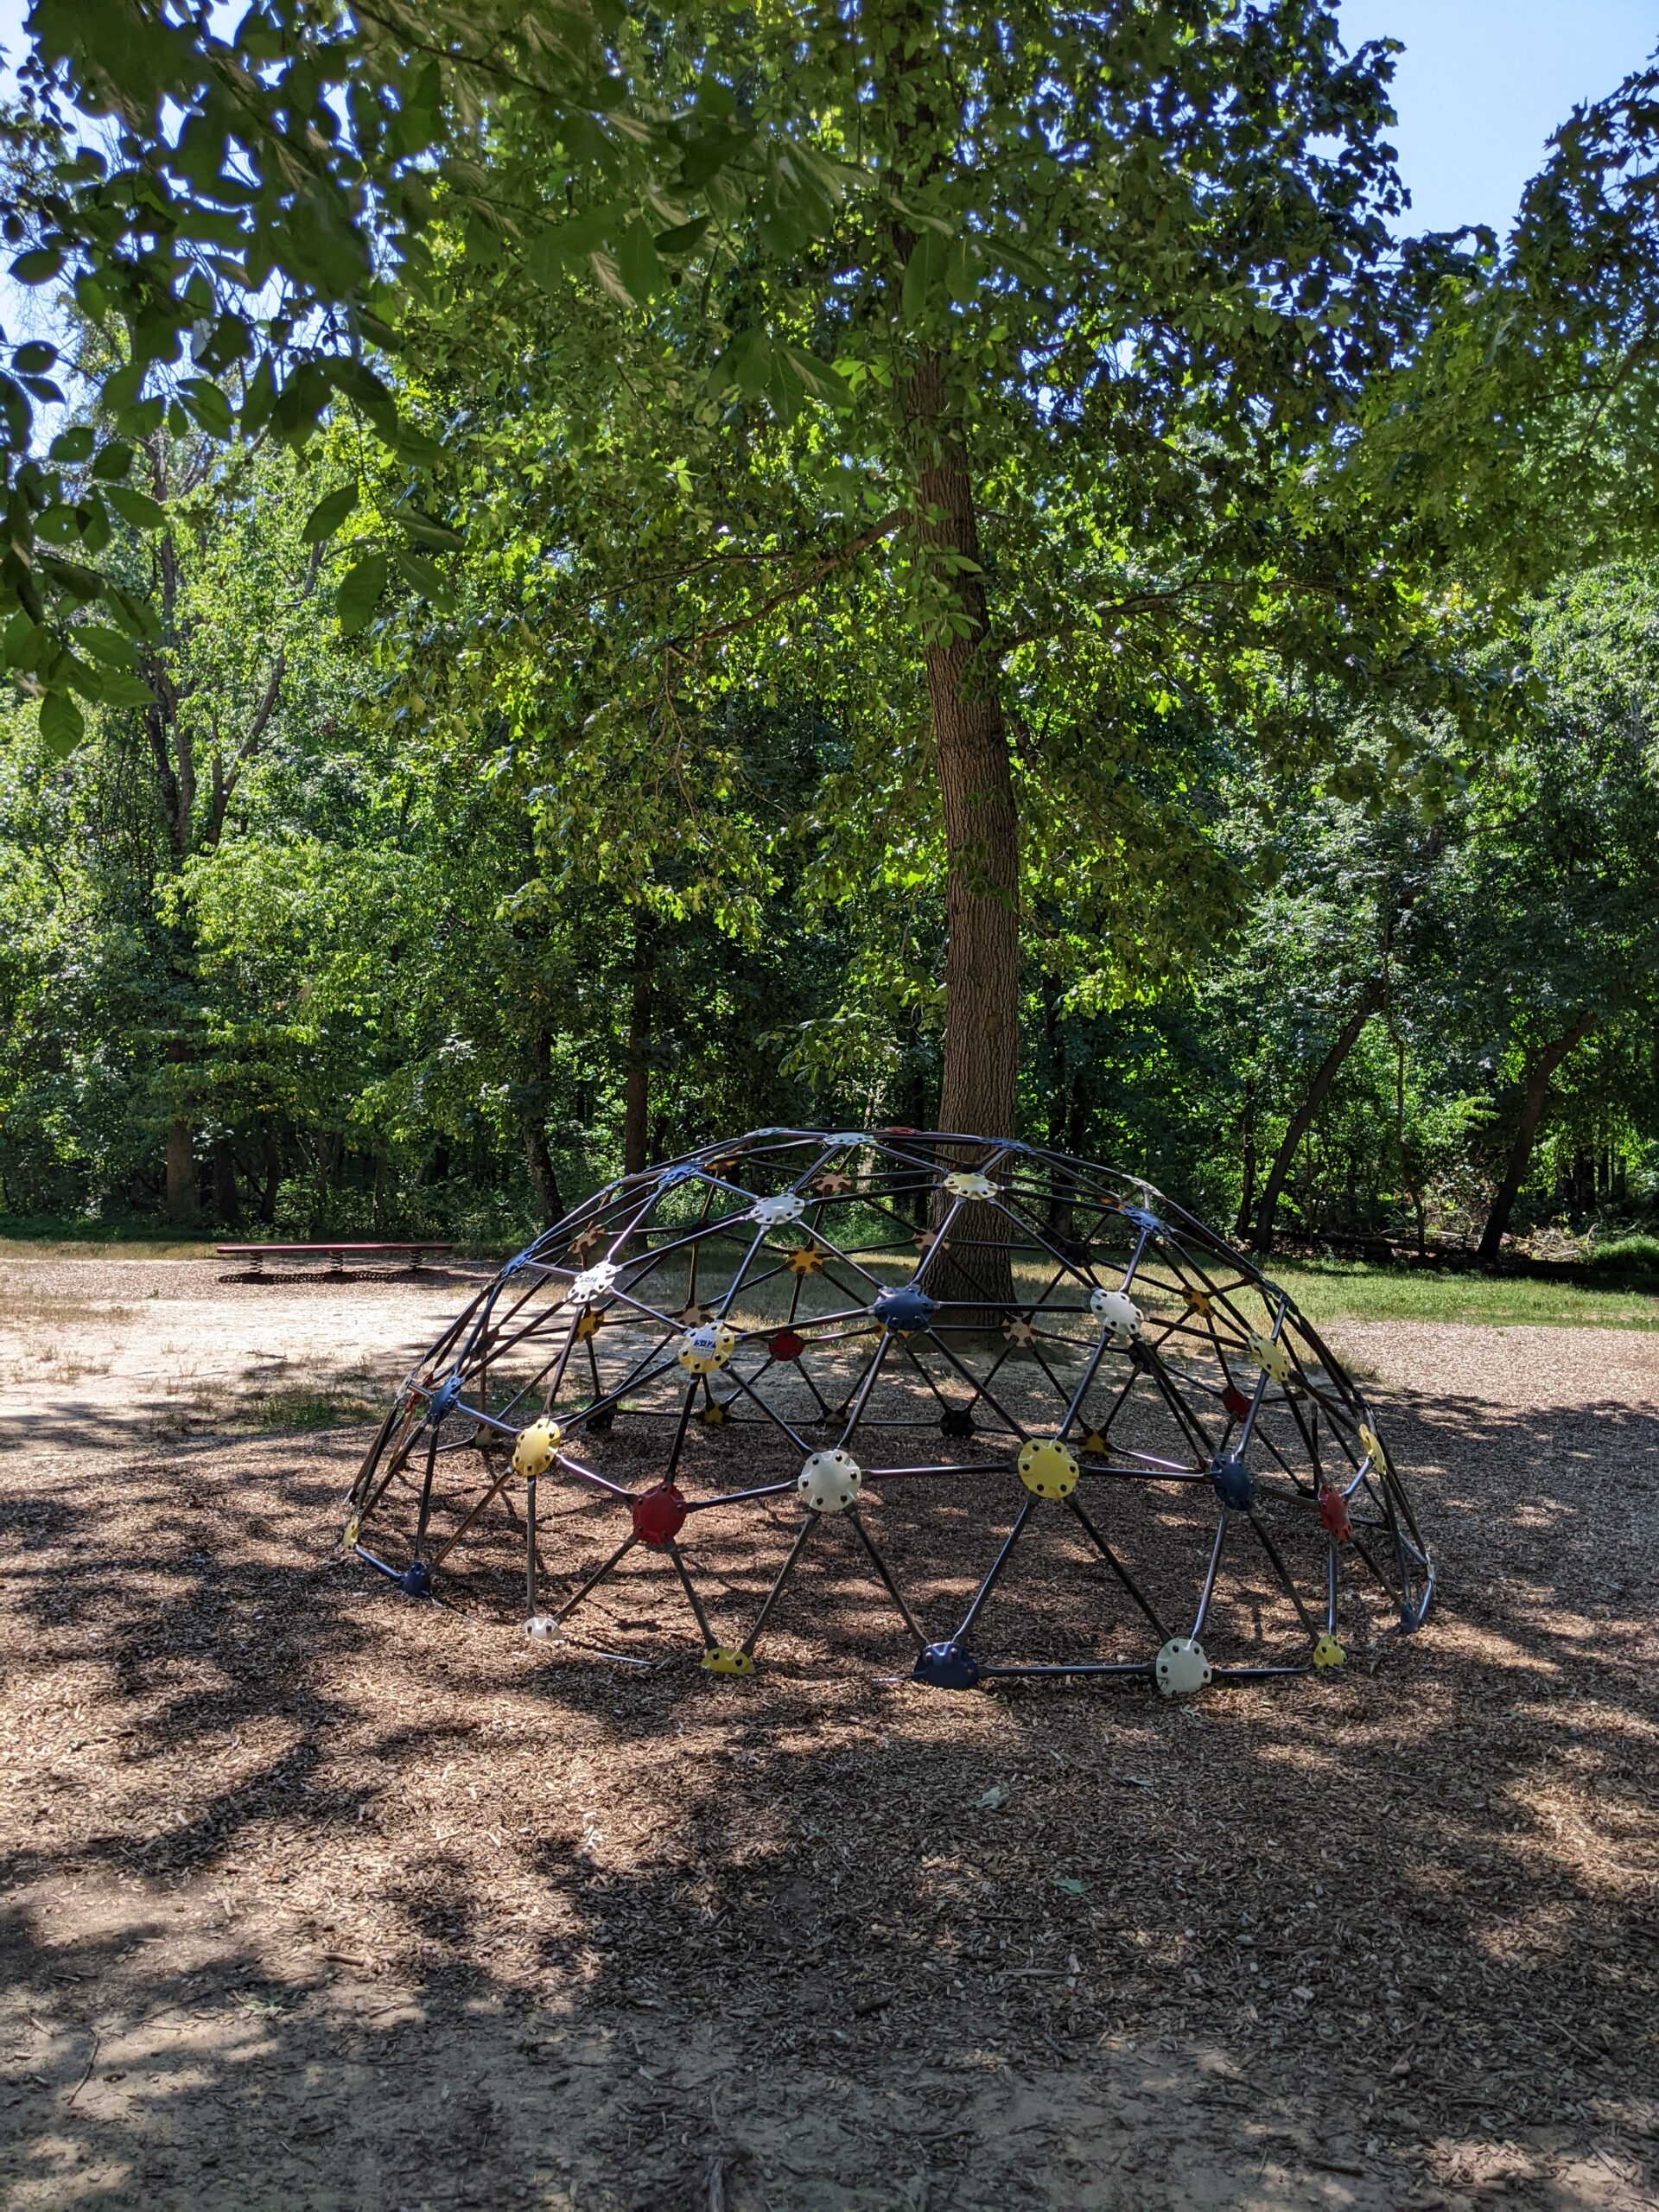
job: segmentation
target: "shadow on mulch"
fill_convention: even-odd
[[[1654,2191],[1653,1644],[1648,1580],[1659,1491],[1652,1421],[1618,1405],[1522,1414],[1432,1396],[1393,1410],[1389,1428],[1441,1564],[1441,1606],[1423,1636],[1332,1678],[1234,1689],[1182,1708],[1138,1686],[1016,1688],[956,1698],[818,1662],[803,1643],[753,1682],[716,1682],[648,1638],[645,1669],[603,1662],[407,1601],[332,1548],[357,1438],[294,1436],[137,1456],[37,1456],[0,1502],[14,1788],[5,1820],[6,2205],[261,2204],[544,2203],[563,2206],[935,2206],[1457,2202],[1503,2183],[1517,2203],[1636,2205]]]

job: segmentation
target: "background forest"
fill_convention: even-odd
[[[22,498],[69,610],[20,601],[5,636],[17,691],[0,723],[0,1213],[10,1227],[436,1233],[509,1244],[600,1181],[728,1129],[819,1122],[943,1126],[985,1077],[946,1075],[949,990],[977,1038],[1009,1022],[947,972],[985,939],[1005,969],[1020,1134],[1127,1166],[1263,1245],[1280,1239],[1497,1255],[1503,1234],[1618,1240],[1659,1204],[1659,547],[1651,529],[1651,79],[1573,120],[1511,238],[1396,239],[1388,61],[1344,55],[1318,8],[1124,8],[1058,29],[1048,10],[1001,45],[957,10],[606,20],[609,65],[667,138],[584,151],[563,110],[564,177],[527,238],[518,207],[551,125],[504,95],[492,111],[377,53],[385,117],[418,111],[445,156],[413,216],[381,179],[403,274],[344,321],[304,251],[257,264],[151,218],[101,234],[89,217],[119,175],[132,95],[60,29],[7,125]],[[134,239],[171,256],[165,310],[118,296]],[[951,748],[990,743],[1004,782],[952,787]]]

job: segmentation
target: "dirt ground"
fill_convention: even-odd
[[[1659,1333],[1399,1325],[1332,1330],[1377,1398],[1440,1561],[1441,1605],[1421,1637],[1319,1680],[1227,1688],[1180,1707],[1138,1685],[938,1694],[830,1655],[722,1682],[645,1637],[640,1662],[604,1662],[410,1601],[338,1550],[339,1505],[376,1402],[469,1287],[462,1280],[233,1283],[204,1262],[9,1262],[0,1289],[0,2206],[334,2212],[524,2205],[557,2212],[998,2212],[999,2208],[1634,2208],[1659,2202],[1654,1543],[1659,1527]]]

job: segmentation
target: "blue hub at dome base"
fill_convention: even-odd
[[[949,1642],[929,1644],[920,1652],[915,1663],[912,1678],[932,1687],[954,1690],[974,1688],[979,1682],[982,1670],[978,1662],[957,1643]]]

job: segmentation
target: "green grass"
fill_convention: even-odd
[[[236,1405],[231,1414],[232,1425],[264,1433],[297,1430],[319,1430],[379,1421],[385,1411],[385,1399],[366,1395],[362,1389],[343,1384],[338,1387],[296,1386],[262,1391]]]
[[[1639,1291],[1588,1287],[1568,1281],[1377,1266],[1359,1262],[1286,1261],[1269,1262],[1268,1271],[1290,1294],[1315,1326],[1344,1320],[1420,1320],[1476,1324],[1500,1327],[1530,1325],[1659,1329],[1659,1295]]]
[[[111,1261],[199,1260],[214,1257],[213,1243],[175,1238],[139,1239],[129,1237],[94,1239],[0,1236],[0,1259]]]

